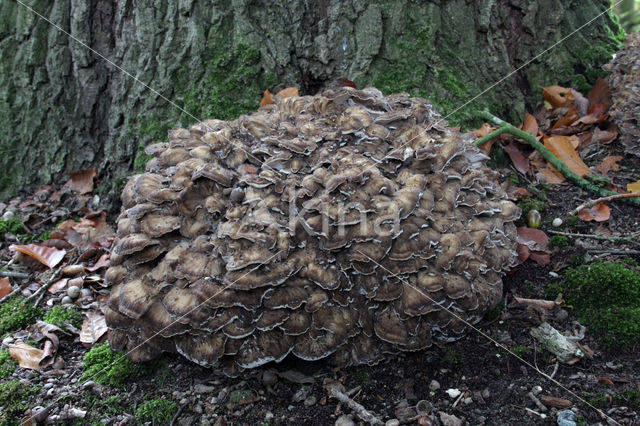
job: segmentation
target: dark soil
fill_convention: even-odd
[[[61,338],[57,355],[65,364],[38,370],[18,368],[1,382],[18,379],[31,386],[40,386],[37,395],[26,402],[27,411],[18,412],[15,422],[39,412],[38,420],[64,424],[136,424],[135,411],[146,401],[159,397],[177,402],[180,408],[173,417],[173,424],[349,424],[360,421],[352,409],[329,397],[323,384],[329,379],[339,380],[352,398],[384,422],[394,418],[407,424],[457,425],[557,424],[557,416],[562,409],[537,405],[529,393],[569,400],[578,424],[640,424],[640,367],[638,346],[611,349],[601,346],[588,329],[581,343],[594,353],[570,365],[559,362],[530,336],[530,330],[545,320],[562,333],[570,333],[576,320],[569,305],[550,311],[529,311],[513,305],[513,298],[548,299],[545,293],[548,284],[560,279],[567,267],[602,259],[613,260],[628,258],[640,260],[637,245],[586,238],[572,238],[568,247],[551,250],[551,263],[544,267],[528,259],[504,278],[504,302],[494,314],[482,322],[463,339],[440,348],[402,355],[375,366],[363,366],[335,370],[321,362],[307,363],[292,359],[251,372],[241,378],[229,379],[219,372],[200,367],[178,356],[164,356],[159,368],[145,376],[128,380],[120,387],[78,381],[83,373],[83,358],[88,349],[81,344],[77,335]],[[590,197],[570,183],[552,186],[546,193],[548,204],[543,213],[543,228],[551,238],[553,230],[585,234],[608,233],[627,236],[639,231],[640,209],[621,202],[611,203],[611,219],[601,224],[579,221],[573,226],[551,227],[553,218],[566,218],[567,213]],[[625,157],[621,163],[622,169],[611,174],[619,188],[640,177],[637,159]],[[587,164],[598,164],[606,155],[624,155],[615,144],[600,147]],[[6,266],[11,256],[8,249],[10,234],[1,245],[0,266]],[[58,303],[59,296],[47,294],[42,303],[46,307]],[[60,220],[82,209],[70,202]],[[85,411],[84,417],[69,418],[73,408]],[[43,229],[57,221],[44,221],[39,227]],[[41,229],[30,229],[36,236]]]

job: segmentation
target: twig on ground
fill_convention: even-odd
[[[552,378],[556,375],[559,367],[559,363],[560,362],[556,361],[554,368],[552,372],[549,376]]]
[[[534,392],[529,392],[527,395],[534,403],[538,408],[541,411],[547,411],[547,407],[532,393]]]
[[[9,277],[14,278],[25,279],[30,277],[30,274],[23,273],[21,272],[4,270],[0,270],[0,276]]]
[[[636,245],[640,246],[640,241],[635,241],[634,239],[640,236],[631,236],[627,237],[617,236],[607,236],[600,234],[591,234],[573,233],[551,230],[547,230],[547,232],[552,234],[566,236],[570,237],[585,238],[614,242],[625,242]]]
[[[37,297],[36,301],[33,307],[36,308],[39,304],[49,288],[55,283],[61,274],[62,267],[58,267],[55,271],[51,276],[48,281],[44,284],[35,292],[27,298],[27,301],[35,299]]]
[[[357,414],[360,419],[373,425],[384,425],[384,422],[383,422],[363,406],[354,400],[338,389],[338,386],[329,386],[327,390],[328,390],[329,396],[338,400],[346,405],[350,408]]]
[[[632,250],[610,249],[605,249],[599,250],[594,249],[592,250],[587,250],[588,253],[597,254],[601,254],[622,255],[631,255],[631,254],[635,255],[640,254],[640,250]]]
[[[522,139],[530,144],[535,149],[550,163],[568,179],[580,187],[596,194],[601,197],[614,196],[622,195],[616,192],[604,189],[584,179],[574,172],[531,134],[517,128],[486,111],[479,112],[479,116],[497,125],[502,129],[506,129],[500,133],[508,133]],[[621,199],[640,207],[640,199],[626,197]],[[497,130],[486,136],[496,134]]]
[[[174,415],[170,424],[170,426],[174,426],[176,423],[179,416],[183,410],[186,404],[182,404],[184,405],[181,405],[175,415]]]
[[[575,216],[581,211],[586,208],[590,208],[598,204],[618,199],[640,197],[640,192],[633,192],[631,193],[619,194],[615,195],[611,195],[603,197],[593,200],[591,200],[580,205],[567,214],[570,216]]]
[[[28,286],[29,282],[30,281],[25,281],[19,286],[14,289],[8,294],[2,298],[0,298],[0,303],[20,293]]]

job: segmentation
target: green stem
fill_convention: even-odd
[[[619,195],[619,193],[602,188],[584,179],[570,169],[565,163],[555,156],[552,152],[536,139],[534,135],[521,130],[493,115],[487,111],[483,111],[478,114],[483,118],[501,127],[483,138],[483,139],[498,132],[498,130],[504,129],[502,133],[508,133],[513,135],[526,141],[535,149],[551,164],[568,179],[580,187],[603,197],[614,195]],[[640,199],[636,198],[626,198],[623,200],[640,207]]]
[[[499,127],[499,128],[480,138],[475,141],[474,143],[476,146],[480,146],[486,143],[500,135],[504,133],[508,133],[509,131],[510,130],[506,127]]]

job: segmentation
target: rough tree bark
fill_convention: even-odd
[[[607,13],[467,106],[456,112],[456,108],[608,8],[609,0],[544,0],[533,2],[518,0],[445,0],[419,1],[309,0],[179,0],[21,0],[42,15],[187,110],[188,116],[14,0],[3,0],[0,7],[0,200],[19,190],[63,179],[68,171],[93,166],[99,169],[102,195],[114,200],[127,175],[145,163],[140,148],[152,140],[165,139],[168,127],[191,124],[195,118],[232,118],[257,108],[263,90],[296,85],[305,93],[315,92],[333,78],[344,76],[363,86],[374,85],[386,93],[404,91],[430,99],[445,115],[454,111],[452,122],[467,123],[472,111],[485,106],[515,122],[522,116],[527,99],[535,98],[545,84],[566,83],[583,90],[601,73],[600,65],[607,62],[619,44],[619,28]]]

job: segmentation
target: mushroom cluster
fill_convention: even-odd
[[[640,33],[633,33],[626,37],[626,45],[622,47],[609,64],[605,65],[604,69],[611,72],[607,79],[611,89],[613,103],[609,113],[620,129],[620,139],[625,146],[628,153],[640,156]]]
[[[134,361],[152,359],[164,351],[177,352],[202,366],[219,366],[229,375],[292,355],[305,360],[328,359],[339,366],[376,362],[386,354],[425,349],[437,341],[451,341],[462,336],[469,323],[476,323],[501,300],[501,274],[516,263],[516,229],[513,223],[520,213],[497,182],[497,173],[483,165],[486,156],[472,144],[473,136],[448,128],[429,102],[403,94],[384,96],[376,88],[358,90],[346,87],[311,96],[285,98],[231,122],[212,120],[169,132],[169,142],[150,145],[146,151],[153,155],[144,173],[131,177],[122,194],[123,210],[118,219],[118,231],[105,281],[113,287],[106,312],[112,348],[127,351]]]

